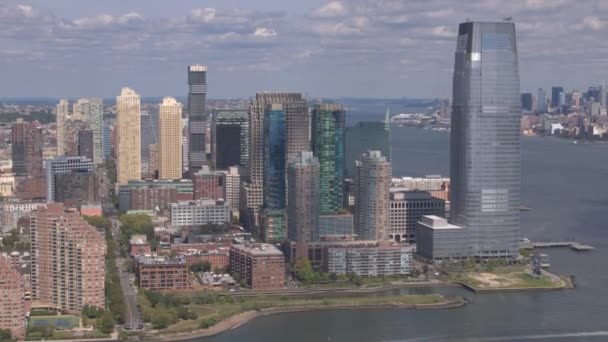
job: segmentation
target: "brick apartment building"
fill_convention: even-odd
[[[279,289],[284,287],[285,279],[285,261],[283,253],[273,245],[262,243],[254,243],[252,244],[236,244],[231,247],[230,252],[230,268],[233,275],[238,275],[247,282],[247,285],[254,289]]]
[[[13,267],[10,260],[0,255],[0,328],[10,330],[13,338],[23,338],[25,334],[25,317],[24,280],[20,273]]]
[[[141,255],[136,258],[136,274],[138,286],[142,289],[154,291],[175,290],[182,290],[190,288],[188,278],[189,271],[187,261],[182,257],[166,257],[146,255]]]

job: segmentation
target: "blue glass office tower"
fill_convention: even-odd
[[[468,231],[468,247],[470,256],[478,258],[517,257],[519,250],[521,167],[520,128],[521,104],[515,26],[510,22],[467,22],[460,25],[455,56],[455,66],[453,80],[453,102],[451,132],[451,223],[461,226]]]
[[[286,191],[286,177],[285,173],[286,167],[286,116],[282,104],[273,103],[267,106],[264,119],[264,181],[263,204],[264,208],[269,209],[284,209],[286,201],[285,199]]]

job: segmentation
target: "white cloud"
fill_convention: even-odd
[[[313,16],[319,18],[333,18],[345,16],[347,14],[347,10],[343,3],[339,1],[332,1],[318,8],[313,12]]]
[[[200,21],[204,23],[209,23],[213,21],[215,19],[217,11],[213,8],[206,8],[200,9],[193,9],[191,12],[191,17],[196,20]]]
[[[267,38],[276,37],[277,33],[274,29],[270,28],[262,27],[256,27],[254,32],[253,35],[255,37]]]
[[[606,22],[597,17],[593,16],[586,16],[583,20],[583,26],[589,28],[593,30],[601,30],[606,26]]]

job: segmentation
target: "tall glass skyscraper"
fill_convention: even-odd
[[[345,112],[342,106],[338,104],[321,104],[314,107],[312,113],[312,127],[311,131],[312,139],[312,149],[320,164],[320,199],[321,215],[335,214],[338,210],[342,208],[343,201],[344,185],[345,141]]]
[[[268,106],[265,113],[264,124],[264,185],[263,200],[264,208],[271,209],[284,209],[286,201],[286,177],[285,173],[286,169],[286,116],[282,104],[273,103]]]
[[[188,68],[188,82],[189,86],[188,101],[189,129],[189,169],[191,173],[194,173],[207,163],[206,148],[206,132],[207,128],[206,99],[207,88],[206,77],[207,67],[202,65],[190,65]]]
[[[450,222],[467,229],[469,237],[470,256],[484,258],[517,256],[520,233],[520,199],[521,177],[520,120],[521,115],[518,59],[514,24],[510,22],[468,22],[460,24],[455,57],[455,66],[453,80],[453,103],[451,129],[451,205]]]

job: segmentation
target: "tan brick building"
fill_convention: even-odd
[[[33,212],[30,220],[31,250],[32,267],[31,274],[32,295],[34,300],[73,313],[79,313],[86,304],[104,308],[105,304],[104,290],[105,286],[105,265],[106,243],[104,234],[100,232],[86,222],[77,211],[70,209],[65,209],[62,203],[49,203],[46,208],[40,208]]]

